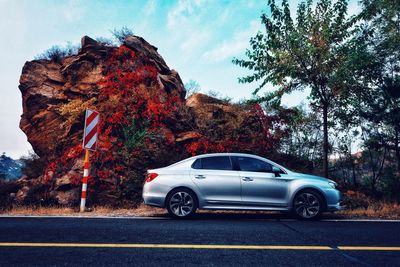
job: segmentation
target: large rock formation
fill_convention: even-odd
[[[20,80],[20,89],[23,100],[23,113],[21,117],[20,127],[27,136],[35,152],[47,166],[38,177],[25,177],[20,182],[21,189],[16,195],[16,199],[21,202],[33,202],[38,199],[51,203],[72,204],[79,201],[79,185],[82,174],[82,155],[80,146],[83,133],[83,112],[86,107],[94,107],[102,113],[102,121],[100,146],[92,161],[90,188],[95,190],[89,193],[94,201],[107,204],[133,202],[140,200],[143,173],[146,169],[165,165],[194,154],[210,152],[237,151],[266,152],[270,147],[265,132],[265,126],[257,113],[249,106],[228,103],[202,94],[195,94],[185,100],[185,90],[178,73],[170,69],[158,53],[156,48],[137,36],[127,37],[123,45],[119,47],[108,46],[85,36],[82,40],[81,48],[78,54],[55,60],[35,60],[25,63]]]
[[[20,123],[20,127],[27,136],[36,154],[46,157],[52,157],[57,149],[61,150],[69,145],[72,140],[82,138],[82,125],[62,124],[65,120],[58,110],[61,105],[70,102],[75,99],[87,100],[98,96],[100,88],[99,83],[103,77],[104,63],[110,53],[117,48],[103,45],[86,36],[81,41],[82,47],[78,55],[67,57],[60,62],[45,60],[37,60],[26,62],[22,70],[19,88],[22,94],[23,102],[23,112]],[[157,77],[160,88],[166,90],[169,94],[173,91],[180,96],[181,100],[184,101],[185,91],[182,82],[177,72],[170,70],[163,59],[157,52],[157,48],[151,45],[141,37],[131,36],[126,39],[125,45],[136,52],[138,59],[149,61],[158,71]]]

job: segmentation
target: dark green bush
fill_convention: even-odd
[[[47,166],[47,162],[44,159],[33,153],[31,153],[27,156],[21,157],[20,160],[24,163],[24,167],[22,169],[22,174],[27,176],[30,178],[36,178],[42,175],[43,175],[45,167]]]
[[[20,184],[19,186],[16,182],[9,182],[1,181],[0,179],[0,210],[2,211],[11,209],[14,197],[13,198],[12,194],[16,194],[20,188]]]

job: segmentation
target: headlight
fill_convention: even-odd
[[[335,182],[331,181],[332,182],[328,182],[328,183],[331,187],[335,189],[337,185]]]

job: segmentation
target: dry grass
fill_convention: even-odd
[[[166,216],[167,213],[165,209],[155,208],[142,204],[135,208],[116,208],[104,206],[93,207],[90,212],[80,213],[77,208],[63,207],[29,207],[25,206],[19,207],[14,207],[10,210],[6,211],[0,211],[0,215],[17,215],[52,216],[83,216],[94,217],[98,216],[119,217],[151,217]],[[374,200],[359,192],[348,191],[344,193],[344,203],[347,207],[347,209],[332,214],[328,213],[324,217],[331,218],[344,218],[348,219],[357,218],[380,219],[400,219],[400,204],[387,203]],[[281,215],[277,212],[261,211],[210,211],[198,211],[202,215],[211,214],[221,217],[233,218],[242,216],[257,217],[257,216],[275,218],[287,217],[287,215]]]
[[[349,190],[343,193],[344,203],[347,208],[337,213],[336,212],[337,216],[341,216],[347,218],[360,218],[383,219],[400,219],[400,205],[398,204],[375,200],[360,192]]]
[[[15,207],[10,210],[0,211],[0,215],[9,215],[32,216],[86,216],[90,217],[101,216],[107,216],[112,217],[121,216],[125,217],[154,216],[161,216],[166,214],[166,210],[162,209],[150,207],[143,204],[136,208],[116,208],[104,206],[93,207],[89,212],[80,213],[77,208],[65,207],[35,207],[23,206]]]
[[[36,208],[32,207],[16,207],[7,211],[1,211],[0,215],[31,216],[75,216],[100,217],[104,216],[111,217],[152,217],[167,216],[165,209],[155,208],[142,205],[136,208],[115,208],[103,206],[94,207],[91,212],[80,213],[77,209],[66,207],[40,207]],[[355,218],[380,219],[400,219],[400,205],[394,204],[381,204],[364,208],[347,209],[331,214],[327,213],[326,217],[331,218],[340,218],[351,219]],[[258,216],[265,216],[273,218],[286,217],[285,215],[279,215],[279,213],[266,211],[227,211],[229,210],[218,211],[200,210],[199,214],[212,214],[222,216],[225,214],[230,217],[247,215],[251,217]]]
[[[346,218],[360,218],[383,219],[400,219],[400,205],[394,204],[389,204],[381,203],[378,205],[369,206],[366,208],[346,209],[337,213],[338,216],[342,216]]]

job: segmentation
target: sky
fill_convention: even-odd
[[[81,0],[58,1],[42,0],[0,0],[0,153],[4,152],[15,159],[28,154],[32,149],[24,134],[19,128],[19,122],[22,111],[22,101],[18,86],[23,64],[54,45],[79,44],[82,36],[87,35],[93,38],[100,37],[112,38],[111,29],[121,29],[124,25],[132,29],[134,34],[142,37],[155,46],[170,68],[177,70],[185,84],[192,79],[199,83],[202,92],[214,91],[237,100],[250,97],[257,84],[239,84],[237,79],[251,73],[247,70],[232,64],[233,57],[244,58],[244,52],[249,46],[249,39],[262,29],[260,18],[263,11],[267,12],[267,0],[173,0],[129,0],[101,1]],[[298,92],[284,98],[284,104],[291,106],[306,102],[307,93]],[[357,9],[356,1],[352,1],[349,8],[351,13]],[[292,10],[296,7],[298,1],[291,1]]]

